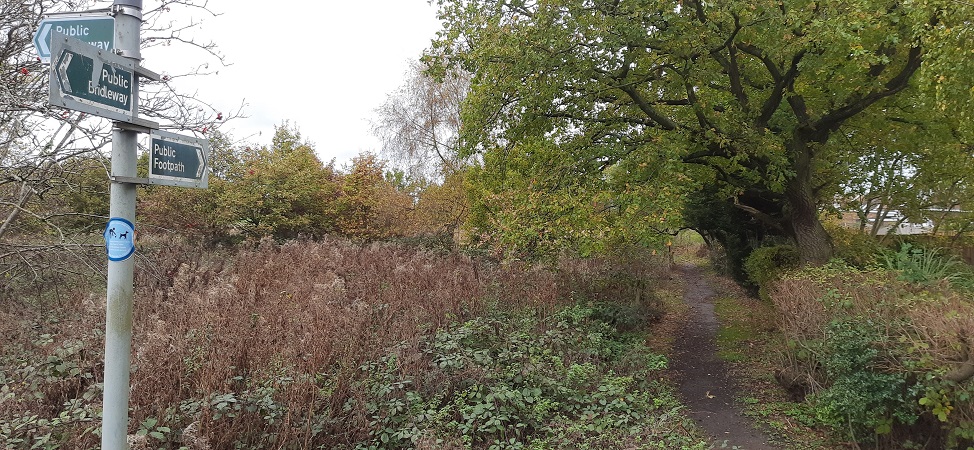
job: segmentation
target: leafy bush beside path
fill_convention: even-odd
[[[788,345],[784,353],[786,378],[802,385],[819,421],[850,441],[873,444],[880,448],[965,449],[974,445],[974,381],[974,354],[971,349],[974,326],[974,304],[968,292],[954,288],[947,282],[912,283],[900,272],[884,270],[858,270],[837,262],[823,267],[804,269],[786,276],[772,286],[770,296],[778,310],[781,329]]]

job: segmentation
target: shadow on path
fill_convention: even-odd
[[[777,450],[768,441],[768,437],[756,429],[751,421],[743,416],[741,409],[734,404],[738,389],[728,373],[728,366],[717,356],[716,339],[718,324],[714,308],[715,293],[702,270],[693,266],[681,266],[677,269],[685,287],[684,300],[689,307],[686,323],[681,327],[674,342],[671,369],[676,373],[682,397],[689,410],[689,415],[713,438],[718,448],[725,442],[728,449],[735,448],[743,450]]]

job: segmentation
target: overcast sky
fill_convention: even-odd
[[[429,45],[439,27],[435,8],[425,0],[383,0],[323,1],[281,0],[259,2],[251,0],[209,0],[210,9],[223,15],[213,17],[196,12],[193,16],[204,21],[193,34],[201,41],[214,40],[230,65],[219,69],[219,75],[182,80],[177,86],[182,94],[194,94],[222,110],[229,111],[246,102],[244,113],[248,118],[232,120],[221,129],[248,143],[268,146],[275,126],[287,120],[297,126],[304,137],[313,142],[320,157],[325,161],[337,158],[339,166],[362,151],[379,151],[379,143],[371,133],[369,120],[388,95],[403,83],[408,60],[418,58]],[[162,54],[152,50],[143,53],[143,66],[157,72],[176,74],[189,69],[192,63],[203,60],[182,49],[180,54]]]

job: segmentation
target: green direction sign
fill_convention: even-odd
[[[51,39],[53,33],[61,33],[69,37],[78,39],[102,50],[110,50],[114,48],[114,18],[103,12],[96,13],[78,13],[71,16],[63,16],[45,18],[40,23],[33,39],[34,46],[42,62],[51,63]]]
[[[209,150],[208,140],[156,130],[150,132],[149,155],[149,184],[155,184],[199,188],[208,188],[207,161]]]
[[[134,62],[66,36],[61,33],[54,33],[52,40],[52,58],[50,86],[50,104],[88,113],[110,119],[133,123],[137,115],[135,98],[137,94]]]

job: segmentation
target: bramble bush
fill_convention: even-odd
[[[593,307],[575,304],[544,318],[528,313],[493,311],[481,317],[451,325],[428,336],[423,345],[430,366],[420,376],[404,377],[398,368],[400,355],[390,354],[360,367],[369,376],[362,382],[370,394],[361,405],[353,400],[346,408],[364,408],[369,418],[369,439],[356,444],[355,449],[412,448],[425,441],[435,448],[466,447],[500,449],[527,448],[661,448],[706,448],[700,440],[682,430],[689,424],[677,414],[680,407],[668,389],[656,381],[667,360],[648,351],[636,336],[625,336],[597,318]]]
[[[809,268],[788,275],[775,284],[770,296],[779,312],[780,327],[787,345],[783,352],[785,368],[792,378],[803,380],[818,421],[839,435],[856,442],[873,444],[877,448],[923,448],[964,449],[974,446],[974,404],[971,397],[974,362],[971,358],[971,332],[974,328],[974,306],[968,293],[954,288],[948,283],[931,283],[902,271],[882,269],[860,270],[835,261],[823,267]]]

